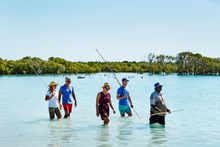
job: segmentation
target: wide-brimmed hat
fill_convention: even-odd
[[[49,87],[53,86],[57,86],[59,84],[54,81],[52,81],[51,83],[50,81]]]
[[[110,87],[109,83],[103,83],[105,84],[101,87],[104,88],[105,88],[109,90],[111,89],[111,85]]]

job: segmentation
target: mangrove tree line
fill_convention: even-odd
[[[108,64],[116,72],[132,72],[143,73],[147,72],[153,74],[167,74],[176,73],[180,75],[220,75],[220,60],[216,58],[211,58],[203,56],[200,54],[196,54],[189,52],[181,52],[176,57],[170,56],[161,55],[149,54],[146,61],[138,62],[122,61],[124,62],[110,62],[106,63],[102,62],[76,62],[68,61],[62,58],[56,57],[51,57],[47,60],[43,60],[39,58],[35,57],[25,57],[19,60],[10,60],[0,59],[0,75],[19,74],[34,74],[35,71],[32,69],[35,69],[37,73],[42,74],[67,74],[86,73],[109,72]]]

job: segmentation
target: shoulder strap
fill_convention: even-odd
[[[103,92],[99,92],[99,93],[102,97]]]

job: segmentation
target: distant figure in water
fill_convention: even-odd
[[[120,110],[121,117],[125,117],[125,113],[128,114],[129,117],[133,115],[132,114],[131,108],[135,107],[133,106],[131,98],[129,93],[126,88],[129,81],[130,80],[128,80],[125,78],[123,78],[122,81],[122,85],[117,91],[117,98],[119,101],[119,112]],[[129,105],[130,102],[130,107]],[[129,104],[128,102],[129,100]]]
[[[71,83],[71,79],[68,77],[66,77],[65,80],[66,83],[62,86],[60,87],[59,94],[59,103],[61,100],[61,96],[62,98],[62,103],[65,113],[64,119],[65,118],[69,118],[72,111],[72,98],[74,99],[75,103],[74,102],[75,107],[77,106],[77,102],[74,90],[74,87],[70,85]]]
[[[58,101],[58,94],[56,90],[56,88],[58,84],[56,82],[52,81],[49,85],[48,88],[49,86],[49,91],[48,89],[47,93],[45,97],[45,100],[48,101],[49,113],[49,115],[51,120],[55,118],[55,113],[58,119],[59,119],[63,118],[62,117],[60,109],[61,105]]]
[[[98,118],[99,116],[100,115],[104,125],[108,125],[109,121],[109,105],[113,111],[114,115],[116,113],[112,104],[111,97],[110,92],[109,94],[110,86],[108,83],[105,83],[103,87],[102,86],[103,90],[103,91],[99,93],[98,93],[96,101],[96,114]]]
[[[151,125],[157,123],[163,125],[165,125],[165,116],[167,113],[171,113],[171,112],[167,107],[165,103],[165,100],[161,92],[162,90],[163,85],[159,84],[161,83],[157,83],[153,86],[155,87],[155,91],[151,94],[150,99],[151,108],[150,112],[151,116],[150,119],[150,123]]]

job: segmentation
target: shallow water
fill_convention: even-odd
[[[118,106],[115,96],[118,86],[111,74],[100,73],[88,76],[84,79],[79,79],[74,75],[71,76],[78,100],[78,107],[74,109],[71,119],[57,121],[59,120],[49,121],[47,102],[43,101],[46,92],[46,88],[36,76],[0,76],[0,82],[1,86],[0,91],[0,147],[23,146],[59,147],[66,146],[98,146],[102,147],[119,146],[184,146],[219,146],[220,142],[220,110],[220,93],[220,77],[204,76],[178,76],[174,75],[164,76],[150,76],[147,74],[140,75],[132,73],[116,74],[120,78],[125,77],[130,78],[130,82],[128,88],[131,94],[135,108],[141,117],[140,119],[135,115],[131,118],[120,118],[118,110],[114,116],[111,112],[110,124],[106,127],[102,126],[102,122],[95,114],[95,103],[96,95],[101,89],[103,82],[109,82],[112,87],[111,93],[114,106],[116,110]],[[148,125],[149,111],[149,96],[153,89],[153,83],[160,81],[164,86],[164,94],[166,98],[167,104],[172,110],[184,109],[181,111],[166,116],[166,127]],[[48,83],[52,80],[59,82],[59,86],[63,84],[65,76],[42,76],[43,80]]]

